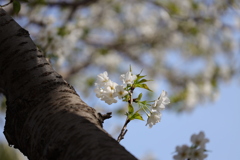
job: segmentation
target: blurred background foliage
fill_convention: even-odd
[[[111,75],[109,76],[118,78],[120,74],[128,72],[130,63],[135,74],[139,73],[143,68],[143,73],[147,75],[149,79],[154,79],[153,83],[149,84],[150,88],[158,95],[163,89],[168,91],[171,99],[171,104],[167,109],[171,111],[179,113],[192,111],[198,103],[204,103],[216,100],[219,94],[219,84],[229,82],[233,79],[239,79],[239,66],[240,10],[240,2],[236,0],[144,0],[70,0],[66,1],[60,0],[19,0],[19,5],[11,4],[3,8],[8,12],[13,15],[19,24],[30,32],[31,36],[39,48],[43,50],[45,55],[60,74],[79,91],[82,98],[86,101],[91,100],[94,95],[93,91],[96,75],[106,70]],[[5,112],[5,99],[1,96],[1,111]],[[104,110],[101,104],[95,104],[94,107]],[[2,0],[1,5],[6,4],[8,0]],[[145,98],[156,96],[150,93]],[[116,109],[115,113],[122,113],[121,110]]]
[[[21,153],[18,151],[12,148],[8,147],[9,146],[5,143],[0,143],[0,159],[3,160],[23,160],[26,158],[24,157],[23,157],[22,153]]]

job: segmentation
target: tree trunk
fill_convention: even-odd
[[[9,144],[18,149],[31,160],[67,160],[88,159],[100,160],[137,159],[102,129],[102,124],[104,118],[92,108],[82,101],[71,85],[70,85],[56,72],[53,69],[41,52],[35,45],[29,36],[29,32],[20,27],[4,10],[0,8],[0,91],[6,96],[7,100],[6,123],[4,129],[4,134]]]

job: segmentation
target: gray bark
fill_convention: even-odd
[[[122,147],[119,143],[106,133],[102,127],[103,117],[92,108],[82,101],[72,86],[67,83],[57,72],[55,72],[40,50],[38,49],[29,36],[29,32],[20,27],[4,10],[0,8],[0,91],[6,96],[7,100],[6,122],[4,129],[4,134],[9,144],[18,149],[31,160],[71,160],[84,159],[105,160],[112,159],[116,160],[121,159],[137,159]]]

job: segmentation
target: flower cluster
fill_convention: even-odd
[[[158,99],[154,101],[155,102],[151,105],[152,107],[152,108],[150,112],[150,114],[147,114],[148,116],[147,124],[145,125],[149,125],[150,128],[157,123],[160,122],[161,118],[161,111],[165,109],[165,105],[169,104],[170,102],[169,98],[167,97],[167,93],[166,91],[162,91],[162,92]]]
[[[114,98],[117,97],[120,99],[122,99],[125,95],[129,94],[127,93],[129,92],[124,89],[125,88],[127,84],[133,84],[134,80],[136,79],[136,75],[133,75],[130,71],[125,74],[122,74],[120,77],[123,83],[124,84],[120,85],[116,83],[109,79],[108,74],[105,70],[105,72],[98,75],[97,79],[97,83],[95,83],[96,88],[95,89],[96,96],[107,103],[108,104],[116,103],[118,101]]]
[[[192,146],[190,147],[187,145],[177,146],[176,149],[177,154],[173,156],[174,160],[187,160],[185,159],[192,160],[202,160],[207,157],[207,154],[204,153],[206,152],[205,145],[208,141],[209,143],[209,139],[205,138],[205,136],[204,132],[201,131],[197,136],[197,134],[193,134],[191,137]]]
[[[137,98],[133,98],[133,92],[135,88],[142,88],[151,91],[145,83],[146,82],[151,81],[143,78],[146,77],[139,74],[135,75],[131,72],[131,67],[130,70],[126,74],[122,74],[120,77],[122,84],[120,85],[116,83],[109,79],[108,74],[105,70],[105,72],[98,75],[97,79],[97,83],[95,83],[96,88],[95,89],[96,96],[107,103],[108,104],[116,103],[117,101],[115,98],[117,97],[123,101],[127,102],[128,104],[127,120],[130,121],[135,119],[144,120],[140,112],[144,111],[148,117],[146,126],[147,125],[149,125],[149,129],[150,128],[161,120],[161,112],[164,108],[165,110],[165,105],[169,104],[170,102],[169,98],[167,97],[167,93],[166,91],[162,91],[162,92],[158,99],[154,101],[143,101],[141,100],[142,96],[142,93],[139,94]],[[134,109],[133,103],[137,104],[139,108],[136,112]]]

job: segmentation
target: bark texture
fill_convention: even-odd
[[[9,144],[18,149],[31,160],[75,160],[79,159],[84,160],[111,160],[128,159],[126,160],[137,159],[102,129],[103,117],[92,108],[82,101],[71,85],[70,85],[56,72],[53,69],[41,52],[35,45],[29,36],[29,32],[20,27],[4,10],[0,8],[0,91],[7,97],[7,103],[6,122],[4,130],[4,134]]]

